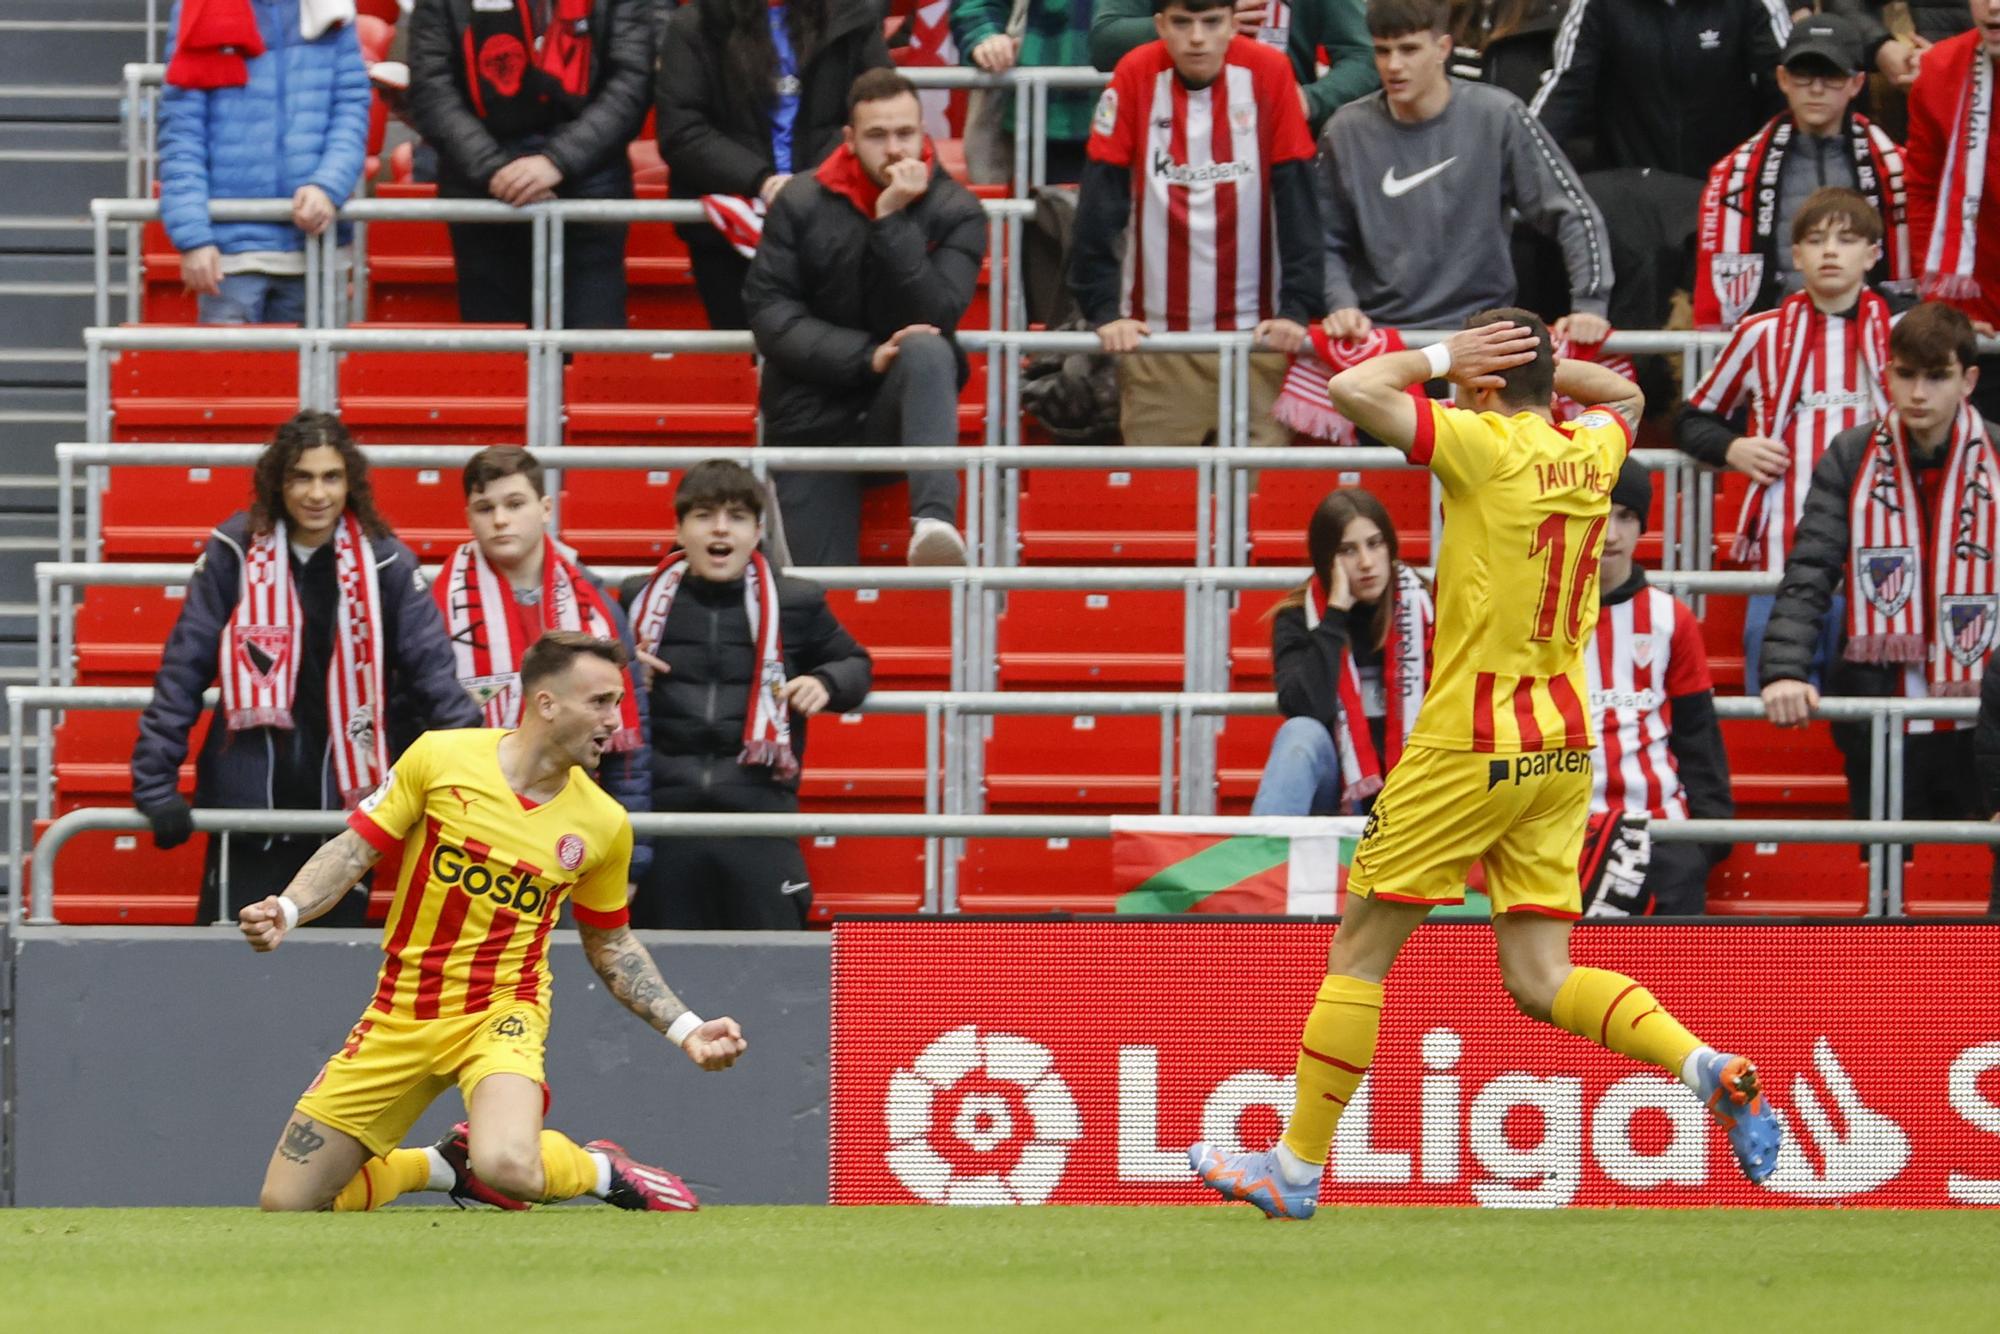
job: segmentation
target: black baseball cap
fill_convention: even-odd
[[[1781,56],[1781,64],[1789,70],[1797,66],[1817,66],[1834,73],[1848,75],[1857,72],[1861,64],[1861,38],[1853,25],[1839,14],[1815,14],[1799,22],[1794,28]]]

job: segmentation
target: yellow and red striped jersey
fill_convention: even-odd
[[[532,805],[510,787],[499,765],[498,748],[506,730],[484,728],[426,732],[397,760],[378,788],[349,817],[349,826],[384,854],[401,842],[403,857],[397,888],[384,930],[384,959],[371,1009],[395,1016],[427,1020],[476,1013],[513,1000],[547,1007],[551,993],[546,944],[565,897],[573,898],[576,920],[606,930],[625,924],[627,876],[633,837],[627,813],[580,768],[572,768],[566,786],[551,800]]]
[[[1434,674],[1408,743],[1446,750],[1508,753],[1593,747],[1583,649],[1590,642],[1599,613],[1598,567],[1609,510],[1609,493],[1631,444],[1631,433],[1617,413],[1596,407],[1560,427],[1527,410],[1511,416],[1457,409],[1418,396],[1417,434],[1409,457],[1429,467],[1442,483],[1444,523],[1437,560]]]

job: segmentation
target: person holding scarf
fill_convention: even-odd
[[[1776,75],[1789,107],[1713,167],[1703,192],[1698,223],[1694,318],[1697,329],[1732,329],[1747,313],[1771,309],[1786,295],[1804,290],[1804,275],[1777,238],[1790,236],[1792,220],[1813,192],[1832,185],[1857,190],[1885,222],[1881,255],[1868,280],[1880,290],[1913,293],[1915,271],[1907,222],[1903,151],[1887,133],[1850,107],[1866,86],[1860,34],[1840,15],[1811,15],[1793,28]]]
[[[517,207],[556,198],[630,199],[633,191],[627,148],[646,118],[654,59],[654,13],[646,0],[417,0],[408,21],[409,109],[414,126],[439,154],[439,198],[492,199]],[[533,265],[530,228],[482,223],[450,223],[461,318],[468,323],[530,323]],[[563,325],[574,328],[624,328],[626,321],[625,226],[598,224],[565,228]]]
[[[1805,276],[1805,290],[1786,298],[1776,309],[1751,315],[1738,324],[1722,354],[1689,399],[1676,425],[1676,445],[1706,465],[1735,468],[1752,479],[1739,516],[1732,556],[1752,568],[1781,572],[1793,543],[1815,467],[1837,435],[1885,411],[1883,377],[1887,365],[1891,314],[1887,301],[1867,286],[1866,274],[1881,260],[1883,219],[1865,198],[1853,191],[1831,188],[1815,192],[1792,220],[1793,265]],[[1756,693],[1762,684],[1761,651],[1772,606],[1771,595],[1754,595],[1745,604],[1745,692]],[[1835,651],[1830,629],[1811,665],[1817,677]]]
[[[1280,710],[1288,717],[1275,738],[1252,808],[1252,815],[1325,815],[1366,812],[1401,753],[1428,685],[1431,641],[1435,613],[1430,591],[1413,569],[1399,561],[1395,526],[1380,500],[1366,489],[1344,488],[1329,493],[1312,513],[1306,537],[1314,577],[1275,606],[1272,615],[1273,672]]]
[[[923,128],[915,86],[892,69],[862,73],[850,89],[844,141],[807,177],[796,177],[772,203],[743,294],[751,330],[765,362],[759,397],[767,445],[949,447],[959,441],[958,395],[970,372],[954,334],[974,295],[988,234],[980,201],[942,170]],[[791,556],[800,566],[851,565],[859,562],[861,494],[869,474],[829,472],[779,473],[774,477]],[[963,565],[967,554],[955,523],[959,479],[950,471],[910,473],[911,565]]]
[[[760,549],[766,510],[764,492],[753,474],[733,461],[708,460],[688,470],[675,497],[679,544],[652,575],[627,590],[642,689],[650,694],[652,810],[678,812],[795,814],[806,719],[824,710],[851,712],[867,696],[871,680],[870,655],[838,624],[817,584],[779,576]],[[681,929],[796,929],[805,926],[812,896],[809,879],[797,840],[770,838],[662,838],[631,905],[633,926]]]
[[[2000,541],[2000,459],[1993,442],[1994,428],[1970,404],[1979,376],[1974,328],[1961,310],[1928,302],[1905,315],[1890,336],[1889,413],[1837,436],[1816,469],[1767,633],[1763,697],[1769,719],[1780,726],[1804,727],[1821,698],[1809,678],[1811,650],[1825,620],[1835,621],[1844,647],[1826,682],[1828,695],[1911,698],[1976,696],[2000,622],[2000,574],[1994,552]],[[1914,720],[1906,725],[1902,811],[1888,814],[1914,820],[1986,818],[1975,774],[1974,729],[1943,721]],[[1870,743],[1867,723],[1847,722],[1831,726],[1844,757],[1854,817],[1867,818],[1870,806]],[[1828,616],[1844,588],[1846,614]],[[2000,911],[2000,872],[1996,869],[1994,907]]]
[[[622,642],[630,656],[635,648],[623,610],[569,548],[553,539],[545,529],[551,513],[541,462],[520,446],[493,446],[476,453],[462,470],[468,525],[474,537],[448,556],[433,592],[450,638],[459,682],[483,712],[484,726],[510,729],[519,725],[522,706],[518,674],[521,658],[546,630],[571,630]],[[635,688],[628,667],[621,724],[596,778],[629,813],[650,812],[651,784],[645,694]],[[635,844],[630,871],[635,884],[650,864],[650,843]]]
[[[395,756],[424,729],[478,726],[480,713],[457,683],[442,621],[426,591],[416,558],[374,509],[366,461],[336,416],[304,411],[280,427],[255,466],[253,505],[216,527],[190,578],[183,607],[166,644],[131,759],[134,804],[152,824],[156,847],[175,848],[193,835],[190,806],[178,792],[178,775],[208,687],[220,683],[221,702],[196,762],[195,808],[310,811],[350,809],[379,785]],[[228,903],[221,901],[222,837],[211,838],[197,921],[214,921],[223,909],[278,893],[320,845],[319,836],[237,836],[228,841]],[[356,927],[365,923],[366,895],[350,895],[318,922]]]

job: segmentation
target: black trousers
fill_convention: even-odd
[[[325,840],[316,836],[271,837],[243,834],[230,837],[227,915],[231,920],[242,906],[282,892]],[[221,835],[211,835],[208,842],[202,888],[195,922],[204,925],[217,920],[223,909],[221,889]],[[309,924],[320,927],[366,927],[370,877],[365,877],[327,912]]]
[[[861,445],[883,447],[950,447],[957,443],[958,362],[952,344],[941,335],[917,334],[903,340],[858,431]],[[802,566],[859,564],[861,499],[864,485],[894,478],[882,473],[778,472],[774,478],[792,563]],[[959,491],[957,473],[930,469],[909,474],[911,518],[933,518],[955,523]],[[775,444],[853,446],[852,437],[769,442]]]
[[[532,239],[529,225],[447,223],[456,263],[460,320],[470,323],[530,323],[532,314]],[[627,284],[625,266],[627,228],[622,225],[577,225],[564,227],[563,327],[625,329]],[[614,168],[577,181],[565,180],[556,189],[558,198],[629,199],[632,194],[629,167],[621,161]],[[489,198],[483,190],[447,174],[439,179],[439,198]],[[522,145],[523,154],[535,150]]]
[[[1903,819],[1913,820],[1949,820],[1984,821],[1988,814],[1980,808],[1975,778],[1974,731],[1968,727],[1904,737]],[[1834,724],[1831,731],[1843,755],[1853,818],[1868,819],[1871,795],[1869,730],[1862,724]],[[1989,913],[2000,915],[2000,855],[1997,855],[1990,891]],[[1910,852],[1901,850],[1907,863]]]
[[[679,228],[680,235],[688,251],[693,279],[707,315],[710,328],[716,330],[741,330],[749,327],[743,296],[743,288],[751,263],[728,244],[719,240],[713,227]]]
[[[653,863],[631,904],[631,925],[643,929],[708,930],[796,930],[805,927],[811,900],[811,888],[802,852],[797,840],[772,838],[656,838]]]

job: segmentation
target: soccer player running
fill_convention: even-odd
[[[259,1202],[265,1210],[368,1210],[415,1190],[439,1190],[508,1208],[591,1195],[631,1210],[693,1210],[696,1199],[673,1173],[636,1163],[615,1143],[600,1139],[581,1146],[541,1124],[547,1107],[543,1052],[549,1020],[548,936],[569,897],[586,956],[613,995],[707,1070],[727,1069],[747,1047],[734,1019],[702,1020],[677,999],[627,925],[626,886],[633,835],[625,811],[590,778],[621,726],[625,654],[618,642],[573,631],[550,631],[526,651],[518,667],[522,709],[519,728],[434,731],[419,737],[349,820],[349,828],[320,848],[283,892],[241,909],[240,928],[255,950],[275,950],[292,927],[325,911],[399,840],[405,848],[400,881],[386,925],[378,987],[365,1013],[301,1097],[270,1159]],[[433,1148],[395,1147],[429,1104],[456,1083],[470,1116]]]
[[[1435,904],[1460,902],[1469,864],[1484,861],[1502,980],[1521,1012],[1663,1069],[1690,1085],[1723,1126],[1747,1177],[1760,1182],[1775,1168],[1781,1133],[1748,1059],[1711,1049],[1668,1014],[1642,985],[1617,973],[1570,964],[1569,935],[1580,908],[1578,857],[1592,791],[1584,661],[1598,614],[1597,570],[1613,487],[1644,405],[1639,389],[1616,373],[1591,363],[1554,360],[1547,328],[1526,310],[1503,308],[1476,313],[1446,342],[1367,360],[1331,380],[1330,395],[1343,416],[1432,470],[1443,490],[1434,676],[1401,762],[1387,777],[1355,855],[1345,913],[1299,1044],[1295,1109],[1280,1143],[1267,1152],[1227,1154],[1203,1142],[1189,1147],[1189,1159],[1205,1185],[1281,1219],[1310,1218],[1337,1120],[1373,1061],[1387,973],[1402,947]],[[1560,429],[1552,423],[1551,398],[1556,392],[1596,406]],[[1422,382],[1443,375],[1456,385],[1455,408],[1421,397]]]

